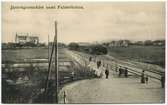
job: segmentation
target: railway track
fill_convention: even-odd
[[[128,64],[125,62],[119,60],[107,58],[105,57],[102,58],[101,56],[97,57],[99,56],[95,56],[87,54],[81,52],[73,51],[68,51],[68,54],[71,54],[71,56],[78,59],[78,62],[81,62],[82,65],[85,65],[89,63],[89,57],[93,57],[95,58],[94,61],[95,62],[99,60],[103,61],[102,62],[102,65],[106,67],[108,64],[109,68],[109,69],[114,70],[117,68],[117,69],[120,68],[127,68],[128,72],[139,76],[142,74],[143,69],[139,68],[136,67],[136,66]],[[164,72],[162,71],[144,70],[146,75],[151,78],[158,80],[161,80],[161,76],[164,75]]]

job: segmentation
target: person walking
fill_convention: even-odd
[[[92,60],[92,57],[89,57],[89,62],[93,61]]]
[[[145,78],[146,84],[148,84],[148,74]]]
[[[71,78],[72,82],[74,80],[74,76],[75,74],[73,70],[71,73]]]
[[[119,78],[122,74],[122,68],[120,66],[119,71]]]
[[[101,65],[101,61],[97,61],[97,67],[98,69]]]
[[[145,74],[144,73],[145,71],[143,69],[141,76],[141,83],[145,83]]]
[[[124,75],[127,79],[128,75],[128,71],[126,67],[124,71]]]
[[[106,79],[108,79],[109,73],[108,66],[105,71]]]
[[[164,73],[161,77],[161,87],[164,88],[165,86],[165,75]]]

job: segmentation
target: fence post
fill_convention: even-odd
[[[64,90],[64,104],[66,104],[66,92]]]

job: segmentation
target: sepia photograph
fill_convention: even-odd
[[[141,2],[137,1],[133,2],[44,2],[2,2],[1,9],[1,27],[1,64],[1,92],[2,90],[1,101],[4,104],[164,104],[165,102],[165,29],[165,6],[166,8],[165,2]]]

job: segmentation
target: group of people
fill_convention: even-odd
[[[116,72],[119,72],[118,74],[119,78],[123,73],[125,77],[128,77],[128,70],[125,66],[125,68],[119,67],[119,69],[117,68],[116,68]],[[145,73],[144,69],[141,74],[141,83],[143,84],[145,84],[143,83],[148,84],[149,76],[145,74]],[[165,77],[166,76],[162,75],[160,81],[161,81],[161,85],[163,89],[165,85]],[[109,73],[108,64],[107,67],[106,67],[104,72],[105,74],[105,78],[108,79],[109,75]],[[96,63],[96,66],[99,70],[101,66],[102,68],[102,63],[99,59]],[[92,62],[92,57],[90,57],[89,60],[89,62]],[[118,69],[118,71],[117,70]]]
[[[97,61],[95,66],[97,67],[96,71],[100,73],[102,75],[104,69],[105,69],[104,74],[105,72],[105,78],[108,79],[109,75],[109,73],[108,64],[106,68],[104,67],[102,67],[102,62],[99,60]],[[92,57],[90,57],[89,60],[89,62],[92,62]]]
[[[119,76],[118,74],[119,78],[123,73],[125,77],[128,77],[128,72],[127,68],[124,68],[120,67],[119,70]],[[117,69],[117,68],[116,67],[116,69]]]

